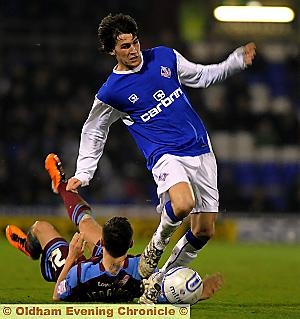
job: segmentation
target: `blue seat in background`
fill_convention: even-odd
[[[282,175],[281,172],[280,164],[279,164],[275,162],[268,162],[264,163],[259,163],[258,166],[258,180],[259,184],[265,187],[269,187],[276,186],[280,185],[282,181],[281,178]]]
[[[281,164],[281,178],[282,182],[285,186],[289,186],[293,185],[300,176],[300,164],[297,162],[288,162],[290,163],[285,163]]]
[[[248,192],[251,192],[256,186],[258,182],[257,175],[257,167],[255,163],[253,162],[236,162],[234,165],[234,174],[235,182],[244,190]]]

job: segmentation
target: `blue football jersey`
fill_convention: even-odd
[[[163,154],[170,154],[180,156],[198,156],[212,151],[207,131],[202,121],[191,105],[184,90],[183,86],[195,88],[204,88],[221,81],[240,70],[245,68],[243,47],[238,48],[221,63],[208,65],[197,64],[189,61],[173,49],[161,46],[147,50],[141,52],[142,63],[133,70],[121,71],[114,69],[97,93],[92,108],[86,121],[82,128],[80,145],[76,171],[74,177],[80,179],[82,187],[88,185],[94,174],[99,160],[102,155],[111,124],[119,119],[123,121],[132,135],[147,161],[147,166],[150,171]]]
[[[156,47],[142,52],[143,62],[141,69],[137,72],[131,73],[113,72],[108,78],[105,84],[101,87],[96,96],[100,100],[125,114],[122,119],[144,155],[147,161],[148,168],[151,169],[163,154],[171,154],[181,156],[194,156],[209,152],[210,148],[205,127],[199,116],[194,110],[191,105],[178,78],[176,55],[172,49],[165,47]]]

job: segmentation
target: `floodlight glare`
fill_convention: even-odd
[[[220,21],[225,22],[278,22],[285,23],[290,22],[294,19],[295,15],[293,10],[290,7],[266,6],[250,5],[248,6],[220,6],[214,9],[214,14],[215,18]]]

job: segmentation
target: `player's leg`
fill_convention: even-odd
[[[214,234],[215,226],[215,221],[218,213],[199,213],[197,214],[191,214],[191,227],[175,245],[169,258],[164,265],[161,270],[165,272],[172,268],[179,266],[186,266],[193,260],[197,257],[198,253],[206,244],[209,240]]]
[[[38,240],[41,246],[42,250],[43,250],[48,243],[55,238],[60,238],[61,236],[59,232],[55,229],[53,225],[46,221],[36,221],[31,227],[28,233],[30,233],[32,237]]]
[[[160,198],[160,205],[157,210],[162,213],[160,223],[150,242],[145,249],[141,256],[139,264],[139,273],[144,278],[148,278],[157,266],[160,258],[173,232],[178,228],[182,221],[194,207],[195,203],[195,197],[186,172],[184,165],[177,156],[168,155],[163,157],[153,169],[153,175],[158,187],[157,191]]]
[[[6,229],[6,236],[9,242],[16,248],[28,256],[34,259],[38,259],[42,253],[41,261],[40,262],[41,272],[45,280],[55,282],[57,279],[65,263],[66,258],[68,255],[68,251],[69,247],[66,241],[51,224],[45,221],[37,221],[31,226],[27,235],[20,229],[16,226],[12,225],[8,225]]]
[[[47,243],[53,239],[61,236],[51,224],[45,221],[36,221],[30,228],[26,235],[21,229],[14,225],[8,225],[6,228],[6,236],[11,245],[21,251],[26,255],[31,257],[33,259],[38,259],[42,251]]]
[[[160,222],[156,231],[153,236],[153,240],[154,246],[161,250],[163,250],[169,241],[171,236],[178,227],[193,208],[195,204],[194,194],[190,184],[186,182],[179,182],[170,188],[165,196],[163,207],[161,214]]]
[[[42,275],[46,281],[56,282],[65,264],[65,262],[69,252],[69,245],[68,243],[51,224],[45,221],[37,221],[31,228],[31,232],[34,237],[39,241],[42,249],[42,253],[40,265]],[[77,261],[78,262],[85,260],[85,256],[81,256]]]
[[[59,158],[56,154],[50,153],[46,158],[45,163],[45,167],[51,179],[52,183],[52,188],[54,192],[59,194],[64,202],[64,205],[67,211],[68,215],[75,225],[78,226],[81,219],[85,214],[90,214],[91,210],[88,204],[80,197],[78,193],[66,191],[66,177],[62,167],[62,164]]]
[[[85,202],[79,194],[74,192],[66,191],[66,179],[65,174],[63,170],[62,164],[59,158],[56,154],[51,153],[47,157],[45,161],[45,167],[48,172],[50,177],[52,181],[52,187],[54,192],[59,194],[63,201],[65,207],[70,218],[79,229],[80,232],[84,233],[84,238],[87,243],[87,248],[92,252],[96,244],[100,239],[102,235],[102,228],[95,220],[91,215],[91,209],[89,205]]]
[[[214,234],[215,228],[215,222],[217,215],[219,204],[219,196],[217,186],[217,168],[215,158],[212,152],[200,156],[199,159],[201,169],[197,169],[196,174],[191,173],[196,201],[195,209],[191,215],[191,227],[175,246],[170,257],[163,267],[166,270],[176,266],[186,265],[197,256],[198,251],[205,245]]]
[[[79,231],[84,234],[84,239],[87,243],[86,247],[87,247],[91,254],[92,253],[94,252],[95,247],[100,247],[100,241],[102,237],[102,226],[90,215],[87,214],[80,220],[79,225]]]
[[[42,249],[42,253],[40,265],[41,271],[43,278],[47,281],[56,282],[59,275],[64,266],[66,259],[68,255],[69,247],[68,243],[53,226],[49,223],[45,221],[37,221],[31,228],[32,235],[36,237],[39,241],[41,245]]]

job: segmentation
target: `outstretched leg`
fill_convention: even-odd
[[[92,252],[96,244],[98,243],[102,236],[102,228],[91,215],[92,214],[90,206],[87,204],[79,194],[75,192],[67,191],[66,188],[67,183],[66,176],[63,169],[61,161],[56,154],[50,153],[46,158],[45,163],[45,167],[51,179],[52,183],[52,188],[55,193],[59,194],[63,201],[65,207],[67,211],[69,217],[75,225],[79,227],[79,231],[84,234],[84,239],[87,243],[88,249]]]
[[[62,164],[59,158],[56,154],[50,153],[46,158],[45,163],[45,167],[51,179],[52,183],[52,188],[54,192],[60,195],[64,203],[64,205],[70,218],[77,227],[81,219],[85,214],[90,214],[91,210],[89,206],[77,193],[66,191],[66,184],[67,180],[63,169]]]

